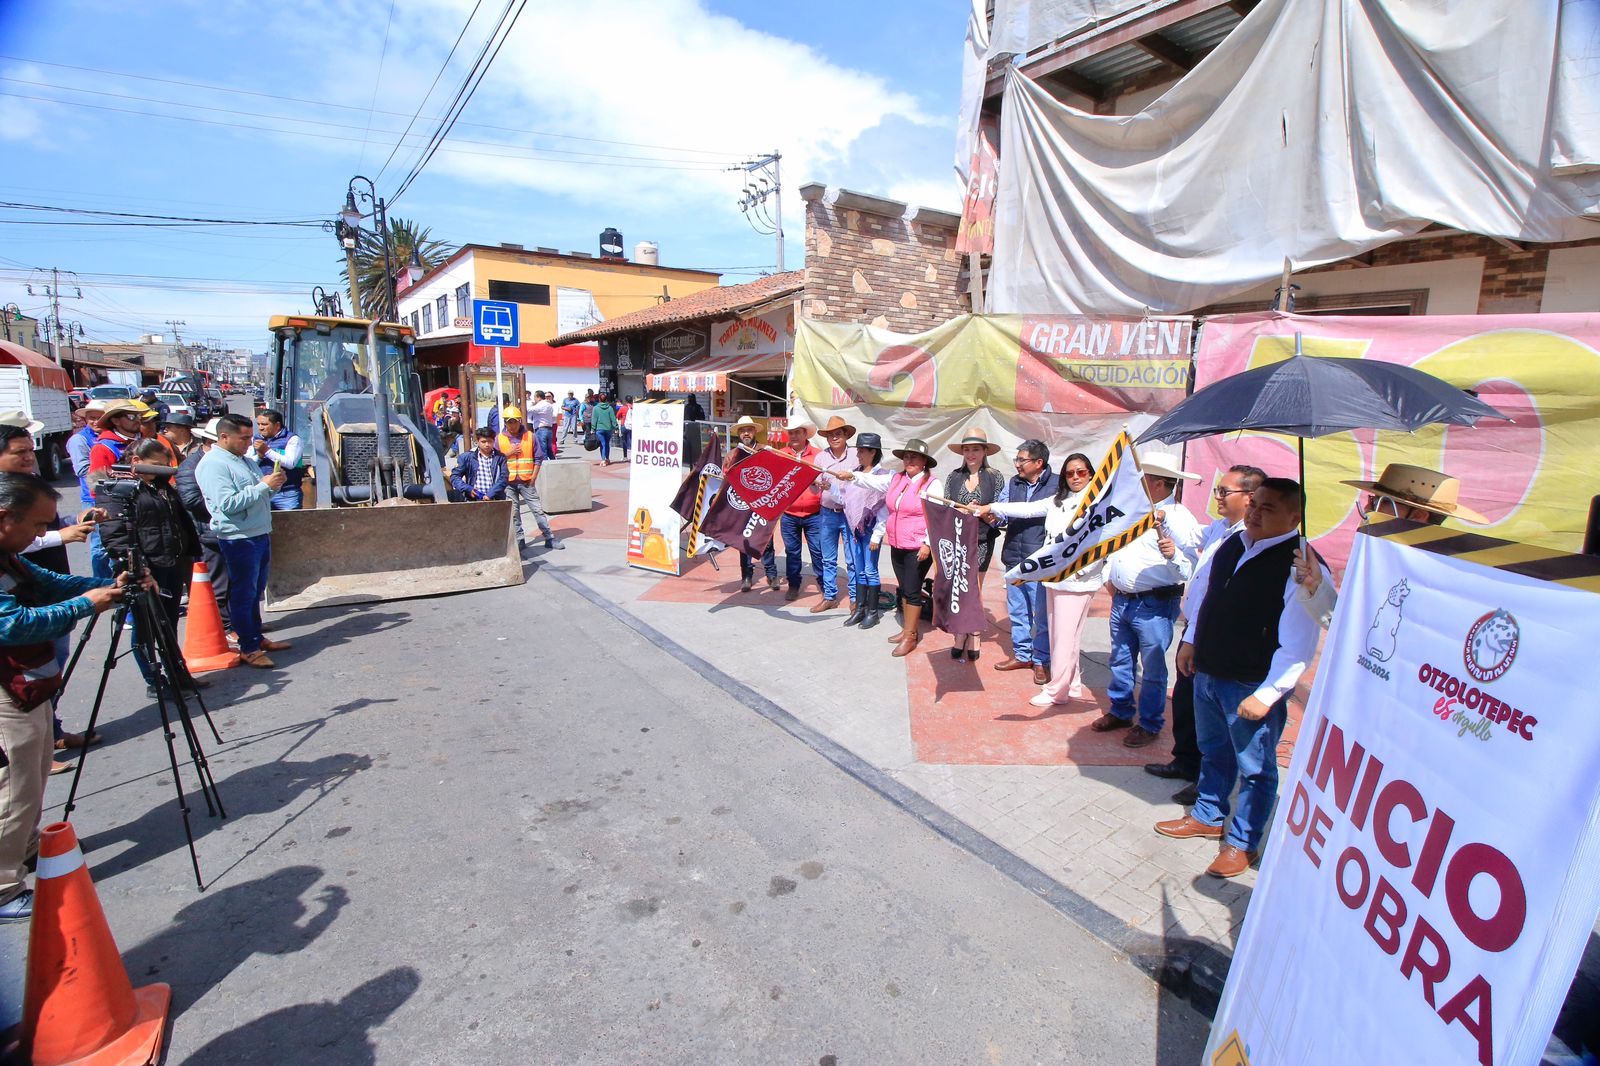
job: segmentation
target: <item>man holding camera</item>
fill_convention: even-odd
[[[0,770],[0,922],[26,921],[31,917],[33,892],[25,888],[24,862],[37,845],[37,830],[53,748],[48,704],[62,683],[53,640],[71,630],[78,620],[119,605],[129,582],[127,574],[110,579],[55,574],[24,559],[19,554],[48,529],[55,517],[58,494],[48,483],[33,475],[0,473],[0,742],[8,761]]]
[[[229,414],[216,419],[217,444],[205,453],[196,468],[196,479],[211,517],[211,525],[229,572],[228,616],[239,638],[240,655],[245,665],[265,669],[276,665],[265,652],[288,649],[289,644],[265,639],[262,634],[260,608],[266,585],[270,560],[271,500],[288,479],[280,469],[263,477],[258,465],[245,457],[251,450],[255,426],[245,417]]]

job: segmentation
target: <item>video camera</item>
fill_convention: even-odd
[[[94,487],[94,503],[105,515],[98,525],[103,546],[126,570],[130,551],[137,551],[137,541],[130,527],[132,503],[142,483],[137,479],[140,474],[170,477],[177,473],[177,468],[158,464],[134,463],[119,463],[112,466],[110,475]]]

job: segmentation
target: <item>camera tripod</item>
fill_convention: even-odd
[[[199,692],[184,689],[193,682],[177,647],[176,635],[158,599],[158,591],[142,587],[136,580],[127,589],[123,603],[114,611],[114,623],[85,735],[92,737],[102,707],[110,672],[127,652],[118,653],[122,633],[130,617],[133,622],[131,649],[147,664],[158,707],[179,809],[198,889],[204,890],[190,818],[190,809],[180,772],[173,725],[174,712],[181,729],[209,816],[227,818],[186,700],[193,697],[217,743],[223,742]],[[71,677],[99,619],[99,614],[92,617],[77,645],[63,675],[63,688]],[[62,817],[68,817],[75,808],[75,799],[90,749],[86,745],[77,764]],[[144,574],[144,567],[135,554],[130,562],[128,574]]]

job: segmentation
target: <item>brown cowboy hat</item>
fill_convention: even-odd
[[[1000,445],[990,442],[985,431],[980,427],[973,427],[968,429],[962,438],[958,441],[948,445],[948,450],[958,455],[962,455],[965,445],[982,445],[985,449],[986,455],[993,456],[1002,450]]]
[[[1430,469],[1412,465],[1387,464],[1377,481],[1344,480],[1342,484],[1392,498],[1399,502],[1431,512],[1482,525],[1491,524],[1491,519],[1459,503],[1460,483],[1458,479]]]
[[[820,430],[820,435],[825,436],[830,433],[841,430],[845,431],[847,439],[856,433],[856,428],[848,424],[839,415],[833,415]]]
[[[931,453],[926,442],[920,439],[913,438],[908,440],[903,448],[894,450],[892,454],[903,461],[910,455],[922,456],[926,461],[927,468],[931,470],[937,466],[937,460]]]

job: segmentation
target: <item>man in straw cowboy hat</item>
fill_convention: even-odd
[[[1460,481],[1441,472],[1408,464],[1387,464],[1377,481],[1345,480],[1340,483],[1368,492],[1360,507],[1361,515],[1370,522],[1396,518],[1429,524],[1441,524],[1451,518],[1479,525],[1491,524],[1489,518],[1459,502]],[[1298,599],[1305,610],[1324,627],[1328,626],[1338,595],[1331,583],[1322,580],[1322,567],[1313,565],[1297,550],[1295,564],[1299,588]]]
[[[799,598],[802,572],[801,543],[803,536],[810,549],[813,574],[821,581],[823,571],[820,512],[821,508],[820,485],[814,480],[780,517],[780,529],[785,549],[785,571],[788,588],[784,599],[791,602]],[[815,463],[820,451],[809,442],[815,427],[808,422],[799,419],[788,426],[788,450],[792,457],[806,463]]]
[[[822,559],[821,579],[823,599],[811,609],[811,613],[820,613],[839,607],[842,595],[837,577],[840,546],[846,536],[847,525],[844,513],[844,481],[830,477],[825,473],[817,480],[822,495],[818,520]],[[835,414],[820,430],[827,447],[819,452],[813,462],[824,471],[853,471],[860,465],[848,443],[857,430]],[[854,591],[855,577],[853,568],[846,554],[846,583]]]
[[[1165,721],[1168,673],[1166,654],[1171,643],[1185,585],[1193,573],[1203,534],[1196,519],[1174,496],[1179,480],[1199,480],[1198,476],[1182,470],[1177,454],[1150,448],[1137,456],[1146,492],[1159,519],[1154,527],[1107,559],[1107,580],[1114,590],[1110,621],[1112,678],[1107,693],[1111,706],[1091,727],[1096,732],[1130,729],[1123,742],[1129,748],[1143,747],[1157,738]]]

